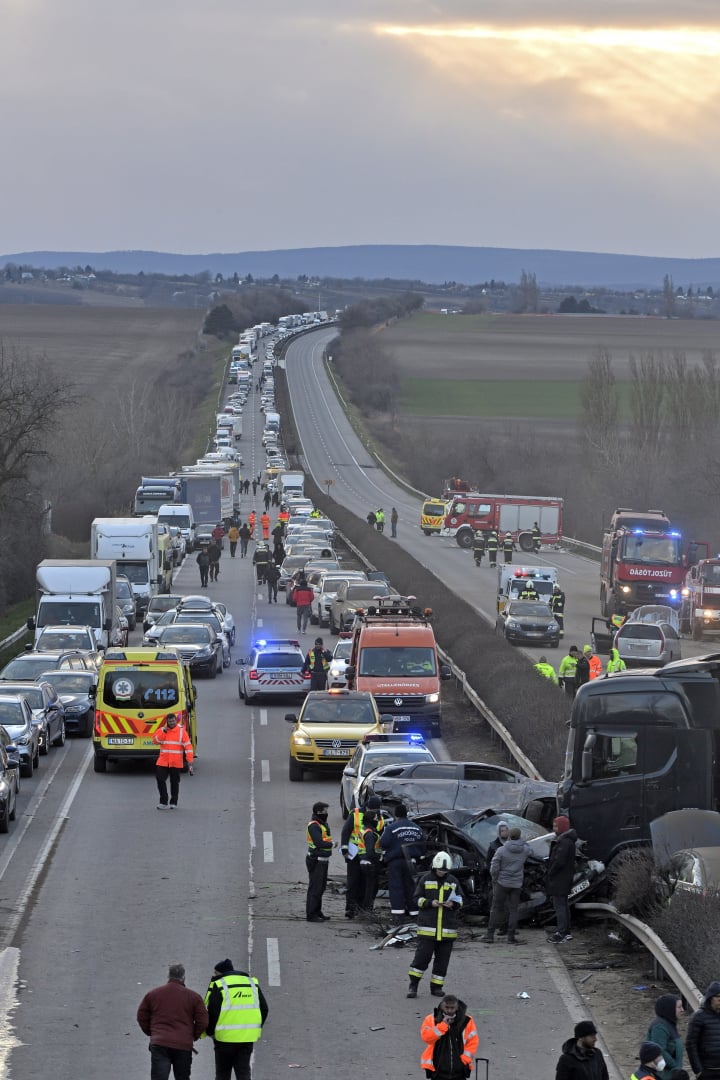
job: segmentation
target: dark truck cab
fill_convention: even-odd
[[[690,808],[720,810],[720,653],[671,663],[655,671],[644,670],[596,679],[581,688],[574,701],[570,721],[564,773],[558,791],[559,806],[586,845],[586,854],[607,864],[623,849],[650,843],[650,822],[669,811]]]

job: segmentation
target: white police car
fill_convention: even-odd
[[[345,768],[341,779],[340,804],[343,817],[347,817],[355,807],[358,790],[367,776],[377,768],[393,764],[409,764],[420,761],[433,762],[437,760],[433,754],[427,747],[421,734],[409,733],[387,733],[380,735],[368,735],[359,744]]]
[[[240,666],[239,681],[239,696],[249,705],[260,696],[266,699],[305,696],[310,688],[310,674],[301,672],[306,657],[299,643],[296,639],[265,639],[256,641],[248,656],[236,662]]]

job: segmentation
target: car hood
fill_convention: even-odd
[[[59,696],[63,706],[90,705],[91,701],[87,694],[60,694]]]
[[[360,739],[364,734],[377,731],[376,723],[345,723],[341,724],[325,723],[320,723],[309,721],[303,721],[298,724],[298,730],[313,738],[355,738]]]
[[[550,614],[524,615],[516,615],[508,612],[507,619],[515,622],[521,626],[548,625],[552,621],[554,621],[554,616]]]
[[[531,800],[556,796],[556,784],[528,780],[525,784],[496,781],[473,781],[442,779],[417,779],[397,777],[380,777],[368,783],[368,792],[377,795],[385,801],[403,802],[414,817],[440,813],[458,827],[492,806],[500,811],[520,813]],[[461,820],[455,821],[454,815],[459,815]]]
[[[673,854],[681,850],[720,846],[720,813],[695,809],[684,809],[670,812],[651,822],[650,827],[654,858],[657,865],[662,866],[668,862]]]

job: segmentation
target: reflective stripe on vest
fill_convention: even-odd
[[[329,858],[332,850],[332,839],[330,831],[327,826],[323,823],[313,819],[306,828],[306,840],[308,844],[308,853],[315,856],[319,852],[321,857],[325,859]],[[322,842],[329,845],[329,849],[325,848],[320,849],[316,848],[309,830],[309,825],[315,823],[321,828],[322,834]]]
[[[256,979],[238,974],[233,974],[213,980],[222,989],[223,1000],[213,1036],[217,1042],[255,1042],[261,1037],[262,1021]]]
[[[350,842],[357,846],[358,854],[363,854],[365,851],[365,847],[363,835],[364,828],[363,815],[362,811],[356,807],[352,814],[352,830],[350,836]]]

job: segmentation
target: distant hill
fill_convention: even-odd
[[[720,286],[720,258],[691,259],[567,251],[430,245],[358,245],[231,253],[183,254],[150,251],[72,252],[20,252],[0,256],[0,267],[9,262],[48,267],[90,265],[96,269],[132,274],[140,272],[188,276],[206,271],[228,277],[236,272],[241,276],[292,279],[304,274],[314,278],[363,279],[370,280],[389,279],[441,284],[447,280],[469,285],[491,280],[517,283],[522,270],[535,274],[540,287],[605,287],[625,290],[661,287],[665,274],[670,275],[676,285]]]

